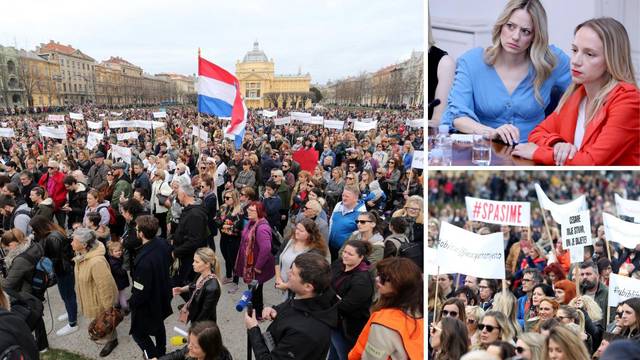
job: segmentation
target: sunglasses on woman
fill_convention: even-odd
[[[520,355],[524,353],[525,351],[525,349],[523,347],[519,346],[515,348],[516,353]]]
[[[498,328],[500,327],[496,326],[482,324],[478,324],[478,328],[481,332],[482,331],[486,328],[487,332],[491,333],[492,332],[496,329],[500,329]]]
[[[442,315],[446,317],[451,316],[449,317],[457,318],[458,314],[458,312],[454,311],[443,310],[442,313]]]

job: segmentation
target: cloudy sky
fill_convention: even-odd
[[[197,72],[197,48],[201,47],[203,56],[234,73],[236,64],[252,47],[253,41],[258,40],[261,48],[276,63],[276,74],[296,74],[299,68],[311,74],[313,83],[323,84],[329,79],[337,79],[367,71],[374,71],[382,67],[408,58],[412,50],[424,50],[424,6],[422,0],[398,0],[394,1],[372,0],[248,0],[226,1],[183,0],[179,1],[152,0],[70,1],[24,0],[3,3],[3,18],[0,30],[0,44],[33,50],[38,45],[52,39],[79,49],[100,62],[111,56],[120,56],[144,69],[148,73],[171,72],[190,74]]]

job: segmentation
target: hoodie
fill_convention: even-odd
[[[331,334],[331,329],[336,328],[338,324],[337,297],[331,289],[327,289],[324,293],[309,299],[290,299],[275,307],[277,314],[276,318],[267,329],[267,333],[270,334],[276,344],[272,351],[269,351],[258,326],[249,329],[249,337],[251,345],[257,360],[274,359],[293,359],[322,360],[326,359],[330,344]]]
[[[32,218],[38,215],[43,216],[50,220],[53,220],[54,211],[54,207],[53,200],[50,198],[45,198],[40,204],[36,206],[32,209],[31,216]]]

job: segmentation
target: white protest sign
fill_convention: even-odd
[[[153,117],[156,118],[165,118],[167,117],[167,113],[165,111],[162,111],[158,112],[153,112]]]
[[[553,202],[547,197],[545,193],[540,186],[536,182],[535,187],[536,193],[539,201],[540,207],[550,211],[553,218],[556,222],[560,223],[565,216],[565,215],[575,213],[584,210],[588,210],[585,194],[581,196],[568,203],[562,204],[557,204]]]
[[[103,113],[104,114],[100,114],[97,116],[101,117],[105,117],[107,115]]]
[[[407,126],[415,128],[423,128],[425,123],[425,120],[423,119],[416,119],[414,120],[407,120],[406,123]]]
[[[587,246],[593,244],[591,233],[590,213],[588,209],[571,214],[566,214],[564,219],[561,222],[561,235],[562,245],[565,250],[570,248]]]
[[[311,116],[311,117],[304,119],[303,122],[306,123],[314,125],[323,125],[323,122],[324,120],[322,116]]]
[[[610,307],[616,307],[621,302],[633,297],[640,297],[640,280],[612,273],[611,272],[609,280],[608,305]]]
[[[495,233],[487,235],[479,235],[468,231],[445,222],[443,222],[440,229],[439,244],[437,251],[437,260],[441,274],[461,273],[467,275],[492,279],[505,279],[505,266],[503,237],[502,233]]]
[[[311,117],[312,116],[311,113],[297,112],[291,112],[290,114],[290,118],[293,120],[303,120]]]
[[[87,137],[87,141],[86,145],[89,150],[93,150],[98,144],[99,142],[103,140],[104,136],[102,133],[89,132]]]
[[[609,241],[615,242],[620,244],[626,248],[633,249],[640,243],[640,224],[628,222],[620,219],[608,213],[603,213],[603,225],[606,239]]]
[[[339,120],[324,120],[324,128],[328,128],[342,130],[344,127],[344,122]]]
[[[274,111],[262,110],[262,115],[265,117],[269,118],[277,116],[278,111]]]
[[[121,113],[115,112],[110,112],[111,115],[116,116],[120,116],[124,113],[120,112]]]
[[[89,129],[97,130],[102,128],[103,125],[101,121],[96,122],[90,121],[86,121],[87,125]]]
[[[111,145],[111,149],[112,155],[114,158],[118,158],[122,159],[125,163],[131,164],[131,149],[126,147],[122,147],[117,145]]]
[[[616,207],[617,216],[622,219],[631,222],[640,223],[640,201],[629,200],[623,198],[616,193],[614,196]]]
[[[584,262],[584,247],[577,246],[579,247],[573,247],[569,249],[570,257],[570,262],[571,264]]]
[[[149,129],[155,129],[162,128],[166,127],[166,124],[164,122],[158,121],[149,121],[150,124],[149,127],[146,127],[146,124],[144,128]]]
[[[209,134],[204,130],[195,125],[193,125],[192,128],[192,132],[193,136],[195,136],[206,142],[210,141],[209,140]]]
[[[412,162],[411,167],[413,168],[424,169],[424,151],[414,151],[413,154]]]
[[[83,114],[79,113],[75,113],[71,112],[69,114],[70,119],[79,120],[83,120],[84,118]]]
[[[374,129],[376,129],[377,125],[377,121],[368,122],[356,121],[355,121],[353,129],[355,131],[368,131]]]
[[[470,221],[478,221],[487,223],[529,227],[530,225],[530,202],[514,202],[489,200],[471,197],[466,196],[465,200],[468,217]]]
[[[63,115],[48,115],[47,119],[50,121],[65,121],[65,116]]]
[[[132,132],[128,132],[116,134],[117,138],[117,141],[122,141],[131,139],[134,140],[138,140],[138,136],[139,136],[138,132],[134,131]]]
[[[278,118],[274,119],[274,124],[275,126],[279,126],[286,125],[291,123],[291,117],[285,117],[283,118]]]
[[[61,127],[55,127],[39,126],[39,134],[40,136],[53,138],[65,140],[67,136],[66,132],[66,128],[64,125]]]
[[[370,122],[372,122],[375,120],[372,118],[363,118],[359,121],[368,123]]]
[[[438,275],[437,254],[437,250],[434,248],[429,247],[425,247],[425,259],[426,263],[424,272],[428,275],[434,275],[432,276]]]
[[[11,128],[0,128],[0,137],[14,137],[15,135],[15,133],[13,129]]]
[[[124,120],[114,120],[112,121],[108,121],[108,124],[109,128],[114,129],[128,127],[130,127],[126,125],[129,125],[130,123],[131,122]]]

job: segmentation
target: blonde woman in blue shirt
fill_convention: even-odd
[[[526,142],[529,132],[545,118],[545,108],[550,104],[551,92],[555,87],[560,94],[567,88],[571,80],[568,56],[554,46],[548,45],[547,21],[546,12],[538,0],[510,0],[493,27],[492,36],[493,45],[485,49],[475,48],[462,55],[458,60],[453,87],[449,95],[447,107],[442,118],[442,123],[451,125],[462,133],[482,134],[510,145]]]

